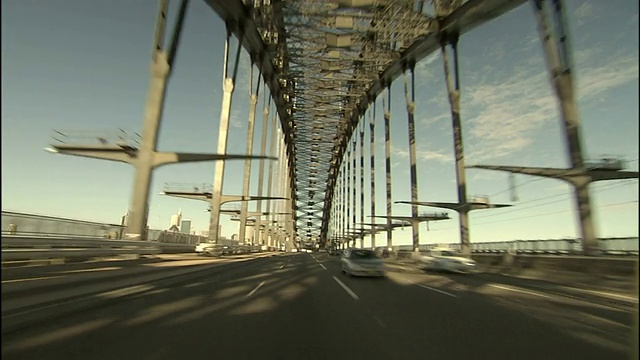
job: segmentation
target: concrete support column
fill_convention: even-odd
[[[411,208],[411,213],[413,218],[418,218],[418,205],[414,203],[418,201],[417,169],[415,135],[415,123],[414,119],[415,105],[415,97],[414,74],[413,69],[411,69],[411,90],[409,93],[409,82],[405,71],[404,74],[404,91],[406,104],[408,123],[409,148],[411,199],[412,203]],[[412,230],[412,244],[414,252],[418,252],[420,236],[419,231],[419,222],[413,221],[411,222]]]
[[[338,169],[338,174],[336,178],[336,183],[334,191],[335,196],[333,201],[335,222],[334,223],[334,238],[337,239],[341,237],[341,213],[342,207],[341,184],[341,175]]]
[[[563,123],[568,154],[570,158],[572,169],[585,171],[582,150],[580,131],[580,122],[575,97],[572,74],[569,38],[564,17],[561,0],[555,0],[549,5],[553,17],[554,29],[550,30],[547,23],[547,18],[544,0],[534,0],[533,4],[548,69],[553,87],[558,101]],[[584,255],[594,255],[598,253],[598,246],[595,228],[592,216],[590,197],[588,189],[588,183],[583,184],[574,184],[574,188],[576,209],[579,215],[580,233],[582,240]]]
[[[273,222],[275,218],[273,214],[272,204],[272,200],[267,200],[266,205],[267,211],[269,214],[267,217],[268,225],[265,230],[266,230],[267,241],[269,246],[274,246],[273,239]],[[272,128],[270,144],[270,156],[277,157],[277,147],[278,145],[276,141],[279,137],[280,130],[277,126],[277,114],[274,114],[272,121]],[[267,186],[267,197],[271,197],[272,193],[274,172],[274,162],[270,162],[268,167]]]
[[[360,231],[361,235],[360,242],[360,247],[364,249],[364,186],[364,160],[365,156],[364,151],[364,122],[365,120],[363,116],[360,120]]]
[[[145,113],[140,145],[136,159],[132,163],[135,168],[135,176],[133,192],[125,237],[132,239],[146,239],[146,230],[149,200],[149,191],[152,175],[158,133],[160,126],[166,90],[166,85],[169,73],[169,66],[166,56],[163,52],[159,52],[152,63],[151,70],[151,79],[149,87],[149,93]]]
[[[269,126],[269,110],[271,97],[267,102],[267,93],[265,90],[265,97],[263,101],[264,108],[263,109],[263,118],[260,151],[260,156],[265,156],[266,152],[267,134]],[[256,219],[254,230],[254,237],[260,245],[265,245],[264,233],[261,229],[262,221],[262,216],[258,215]],[[261,159],[259,163],[259,171],[257,196],[260,197],[263,195],[264,182],[265,172],[264,159]],[[258,214],[259,213],[263,212],[262,200],[258,200],[256,205]]]
[[[386,183],[386,188],[387,232],[387,247],[392,248],[392,229],[391,227],[392,223],[391,219],[392,213],[392,196],[391,173],[391,137],[390,132],[391,110],[391,89],[387,87],[387,99],[388,107],[385,103],[385,99],[383,97],[383,108],[385,132],[385,161]]]
[[[257,99],[259,91],[259,80],[255,93],[250,95],[250,103],[248,121],[247,143],[246,150],[246,155],[251,156],[253,149],[253,142],[255,118],[256,113]],[[241,242],[246,242],[246,229],[248,205],[248,201],[242,201],[241,204],[240,218],[239,233],[239,238]],[[243,188],[242,193],[243,197],[249,197],[249,191],[251,171],[251,159],[245,159],[244,170]],[[250,75],[251,77],[250,85],[252,88],[253,76],[253,64]]]
[[[283,132],[278,140],[280,145],[280,150],[278,156],[278,165],[275,180],[275,196],[283,196],[284,192],[287,161],[286,154],[286,147],[284,141],[284,134]],[[285,225],[283,213],[285,209],[285,201],[278,201],[274,203],[279,233],[279,240],[282,244],[284,241],[284,233]]]
[[[346,235],[349,236],[351,235],[351,228],[350,224],[351,216],[351,207],[352,209],[351,202],[351,152],[349,146],[349,140],[346,140],[345,152],[346,170],[345,176],[346,190],[346,217],[345,221],[346,225]]]
[[[352,139],[353,137],[351,150],[352,166],[352,172],[351,177],[352,183],[353,205],[353,209],[352,213],[351,224],[353,224],[353,230],[355,233],[356,227],[356,211],[355,211],[357,203],[356,194],[356,146],[357,140],[356,129],[354,128]],[[356,237],[352,232],[353,239],[352,239],[354,249],[356,246]]]
[[[345,227],[346,201],[345,188],[346,190],[345,177],[345,167],[343,163],[340,170],[340,183],[339,192],[341,193],[340,200],[339,214],[340,218],[339,225],[340,223],[340,238],[341,244],[344,240],[345,236]]]
[[[453,132],[454,152],[456,168],[456,177],[458,198],[458,202],[462,206],[458,209],[459,217],[460,237],[461,251],[462,255],[469,258],[471,254],[468,214],[470,209],[467,202],[466,185],[466,177],[461,123],[460,114],[460,88],[458,58],[457,48],[458,36],[457,35],[447,39],[442,39],[441,50],[443,61],[446,87],[448,92],[448,97],[451,109]],[[446,40],[450,42],[453,53],[454,70],[453,79],[452,79],[446,47]]]
[[[156,164],[156,155],[157,139],[163,113],[167,82],[171,72],[171,67],[175,59],[189,0],[183,0],[180,5],[179,11],[173,31],[173,34],[168,52],[164,51],[164,36],[168,3],[167,0],[161,0],[159,8],[154,38],[151,67],[151,76],[140,143],[136,158],[131,162],[135,169],[135,177],[125,236],[130,239],[146,239],[147,222],[149,206],[149,192],[153,169]]]
[[[237,50],[235,59],[233,75],[229,76],[228,72],[229,52],[229,33],[226,40],[225,47],[223,95],[220,117],[220,124],[218,138],[218,154],[227,154],[227,146],[228,134],[234,84],[236,78],[239,65],[239,59],[242,47],[240,41],[238,41]],[[224,175],[225,161],[218,160],[215,165],[212,196],[211,201],[211,214],[209,234],[209,238],[213,243],[217,243],[220,236],[219,232],[220,216],[220,208],[222,201],[222,194],[224,182]]]
[[[223,186],[225,162],[222,160],[216,161],[214,175],[213,190],[211,204],[211,217],[209,233],[209,238],[216,244],[219,238],[220,209]],[[218,143],[218,152],[225,154],[227,149],[228,131],[231,103],[234,86],[234,82],[232,78],[226,78],[224,81],[223,91],[224,91],[221,109],[219,134]]]
[[[340,204],[339,211],[340,221],[339,219],[340,233],[339,232],[341,244],[343,240],[345,233],[345,210],[346,212],[345,202],[346,198],[345,198],[344,167],[342,164],[340,171],[340,185],[339,189],[340,195]]]
[[[281,196],[282,194],[283,179],[284,165],[287,162],[283,155],[284,151],[283,135],[281,132],[281,136],[278,137],[279,148],[277,165],[275,170],[274,183],[274,196]],[[282,203],[281,201],[272,201],[273,211],[275,214],[277,230],[277,239],[278,243],[282,243],[282,216],[281,214],[283,210]]]
[[[296,213],[294,206],[295,193],[292,185],[293,180],[291,177],[290,167],[287,172],[287,184],[286,197],[288,197],[288,200],[286,200],[287,207],[286,208],[288,213],[287,217],[289,224],[289,231],[292,241],[295,241],[299,236],[296,231],[294,216]],[[289,162],[286,163],[289,164]]]
[[[375,249],[376,245],[375,214],[376,216],[375,207],[375,195],[376,197],[375,188],[375,130],[376,108],[376,103],[374,100],[373,104],[373,109],[369,111],[370,144],[370,177],[371,181],[370,185],[371,197],[371,230],[372,228],[371,237],[371,248]]]

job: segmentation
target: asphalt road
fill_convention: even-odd
[[[299,253],[260,258],[237,265],[222,265],[168,286],[151,287],[145,292],[115,299],[108,304],[5,336],[1,339],[3,359],[263,359],[267,360],[302,359],[509,359],[626,359],[631,337],[631,313],[629,309],[602,301],[583,300],[579,293],[562,291],[523,280],[507,282],[492,276],[406,273],[392,270],[383,279],[353,278],[340,273],[339,258],[321,254]]]

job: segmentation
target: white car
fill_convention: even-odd
[[[226,246],[220,244],[208,243],[198,243],[195,249],[195,252],[200,255],[215,256],[220,256],[224,253]]]
[[[476,262],[473,260],[462,256],[462,254],[452,249],[434,249],[421,254],[418,258],[419,268],[425,270],[451,272],[462,273],[472,273],[476,271]]]
[[[344,251],[341,260],[342,273],[352,276],[362,276],[385,277],[385,266],[382,258],[377,255],[375,251],[367,249],[348,249]]]

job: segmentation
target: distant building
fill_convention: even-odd
[[[179,209],[178,213],[171,216],[171,220],[170,227],[177,226],[175,227],[179,227],[181,225],[182,215],[181,209]]]
[[[186,234],[190,234],[191,232],[191,219],[186,219],[181,221],[180,230],[182,233]]]

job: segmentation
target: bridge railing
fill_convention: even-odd
[[[116,224],[111,224],[33,214],[9,211],[2,211],[1,222],[2,236],[40,238],[44,237],[49,238],[64,238],[123,239],[124,226]],[[147,236],[147,240],[164,243],[196,245],[201,242],[207,242],[207,237],[164,230],[148,230]]]
[[[566,254],[582,254],[582,247],[580,239],[543,239],[539,240],[519,240],[496,242],[471,243],[473,253],[493,253],[510,252],[518,254],[555,254],[559,255]],[[624,238],[602,238],[598,239],[598,247],[603,255],[625,255],[638,256],[638,237],[626,237]]]
[[[471,249],[472,253],[481,254],[497,254],[509,252],[514,254],[541,255],[581,255],[582,249],[580,239],[539,239],[537,240],[520,240],[471,243]],[[638,237],[625,237],[623,238],[604,238],[598,239],[598,243],[600,251],[604,255],[638,256]],[[419,246],[419,251],[426,251],[440,247],[446,247],[456,250],[460,249],[460,243],[444,243],[440,244],[424,244]],[[413,247],[409,245],[392,246],[392,252],[400,253],[413,252]]]
[[[195,246],[186,244],[168,244],[155,241],[140,241],[110,240],[91,238],[47,238],[2,236],[2,262],[9,261],[28,261],[48,259],[58,259],[99,258],[123,255],[151,255],[165,253],[178,253],[194,251]]]
[[[10,211],[2,211],[1,218],[1,223],[2,235],[33,236],[62,237],[106,238],[111,239],[118,239],[122,238],[123,226],[116,224],[109,224],[64,218]]]

